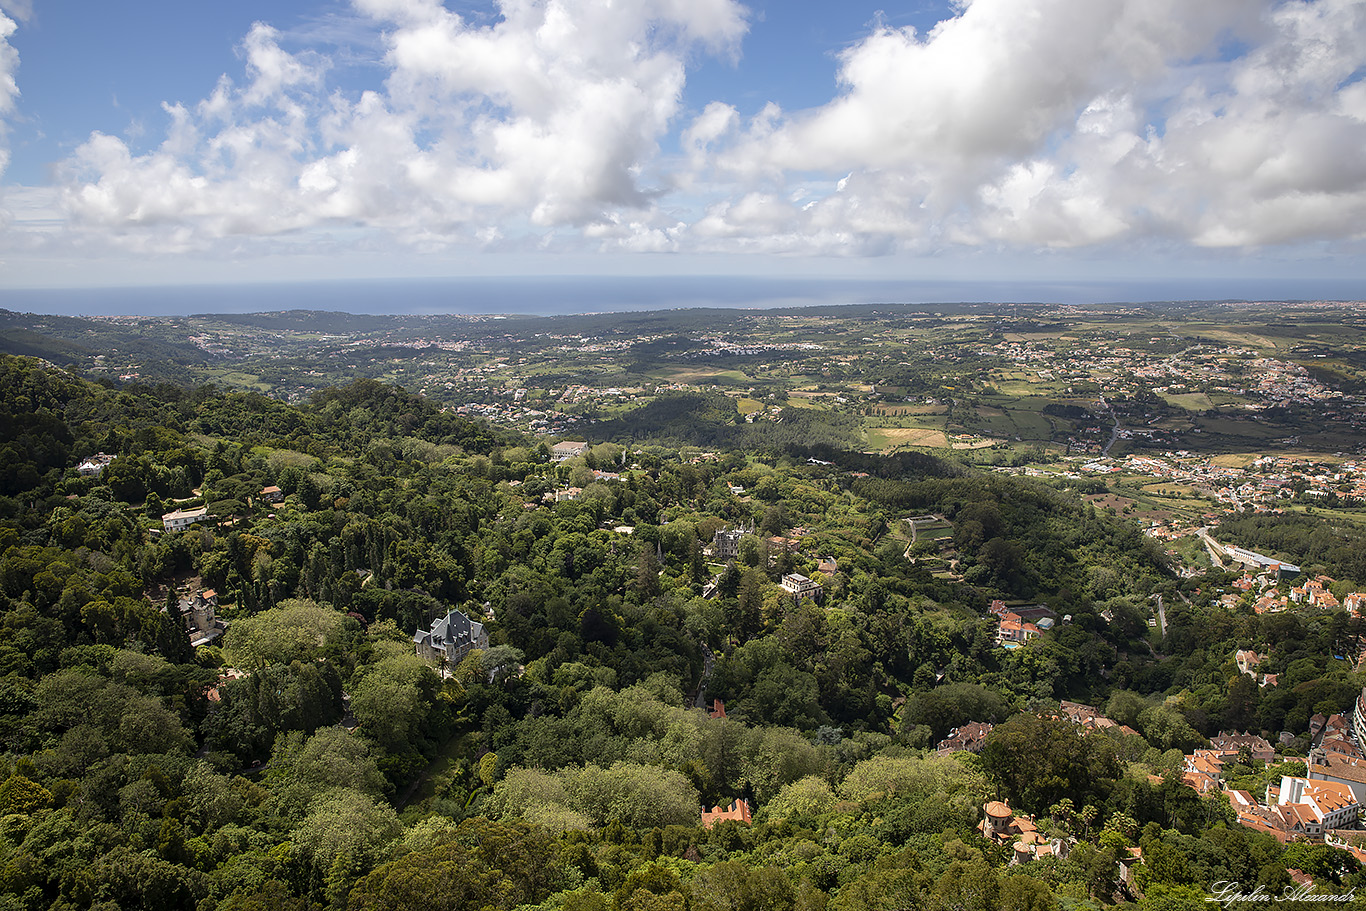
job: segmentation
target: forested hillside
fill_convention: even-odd
[[[924,455],[847,455],[813,430],[806,440],[709,419],[696,439],[645,443],[650,426],[608,428],[582,456],[554,463],[547,442],[489,430],[398,387],[360,380],[297,405],[212,387],[92,385],[34,359],[0,358],[0,909],[461,909],[465,911],[889,911],[906,908],[1041,911],[1131,902],[1148,909],[1201,908],[1214,881],[1282,889],[1292,868],[1313,873],[1319,892],[1343,892],[1360,881],[1355,859],[1325,845],[1289,845],[1237,825],[1227,801],[1181,784],[1181,755],[1223,729],[1302,733],[1313,714],[1348,707],[1364,682],[1340,655],[1361,629],[1343,613],[1258,615],[1213,604],[1208,579],[1179,579],[1137,527],[1088,507],[1077,491],[948,465]],[[980,834],[985,803],[1005,799],[1071,852],[1011,865],[1010,848]],[[453,609],[482,624],[490,641],[441,668],[417,657],[413,636]],[[988,604],[999,598],[1059,621],[1026,648],[1000,648]],[[186,630],[185,599],[208,590],[224,632],[196,648]],[[935,755],[934,743],[969,721],[997,722],[980,754]],[[1127,728],[1084,734],[1056,713],[1061,699],[1094,703]],[[1262,670],[1281,674],[1280,686],[1260,689],[1231,665],[1235,649],[1276,645]],[[701,811],[743,799],[754,818],[703,827]],[[734,560],[707,553],[717,531],[745,528]],[[819,585],[820,598],[796,598],[778,583],[796,573]],[[161,516],[202,507],[204,521],[170,532]],[[114,457],[98,475],[80,476],[74,466],[100,452]],[[1166,598],[1165,633],[1149,628],[1153,595]],[[904,520],[929,515],[941,532],[933,539]]]

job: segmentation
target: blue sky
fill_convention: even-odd
[[[987,0],[858,4],[716,0],[517,0],[442,4],[437,0],[35,3],[0,0],[0,289],[462,275],[730,275],[1000,282],[1125,280],[1330,279],[1366,287],[1366,0]]]
[[[39,5],[10,41],[21,57],[19,115],[11,119],[9,182],[32,185],[47,181],[52,164],[66,157],[95,131],[127,136],[144,149],[161,141],[168,121],[162,102],[194,102],[209,94],[221,75],[240,78],[243,66],[240,44],[255,22],[269,23],[282,33],[280,42],[294,51],[315,44],[331,57],[331,82],[355,94],[384,79],[382,36],[345,4],[284,0],[241,0],[231,3],[187,3],[174,0],[138,0],[132,17],[125,5],[97,3]],[[712,100],[726,100],[752,115],[772,100],[791,110],[816,106],[830,99],[840,52],[865,37],[876,23],[927,30],[953,13],[948,3],[921,1],[865,5],[793,0],[745,4],[751,25],[738,57],[697,56],[689,76],[683,103],[699,110]],[[475,22],[492,22],[500,18],[495,2],[445,4]]]

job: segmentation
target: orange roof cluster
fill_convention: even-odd
[[[1312,799],[1325,814],[1344,809],[1357,804],[1354,794],[1348,786],[1337,782],[1321,781],[1311,781],[1305,791],[1305,796]]]

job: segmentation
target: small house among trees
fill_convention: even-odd
[[[193,647],[210,644],[222,635],[227,624],[217,618],[216,611],[218,600],[216,592],[211,589],[201,589],[188,597],[179,601],[179,608],[184,619],[187,633]]]
[[[782,588],[799,599],[806,597],[819,599],[823,592],[822,586],[817,582],[799,573],[790,573],[783,576],[781,583]]]
[[[452,668],[474,649],[487,649],[490,643],[483,624],[468,618],[461,611],[451,610],[443,617],[433,622],[429,630],[418,630],[413,639],[417,656],[430,663]]]
[[[701,816],[703,828],[709,829],[719,822],[726,820],[735,820],[747,824],[751,824],[751,810],[747,800],[741,798],[735,800],[725,809],[718,805],[709,810],[703,811]]]
[[[206,521],[208,517],[207,507],[199,507],[192,509],[178,510],[162,515],[163,528],[167,531],[176,531],[181,530],[199,522]]]
[[[584,441],[575,441],[569,440],[555,443],[552,448],[552,453],[554,461],[562,461],[584,455],[588,449],[588,444]]]
[[[936,745],[936,754],[943,756],[958,752],[980,753],[987,736],[993,729],[993,724],[986,722],[971,722],[951,731],[947,737]]]
[[[77,473],[82,477],[99,477],[113,460],[114,456],[100,452],[80,462],[76,467]]]
[[[722,529],[715,532],[712,544],[712,556],[719,561],[730,561],[738,558],[740,541],[745,534],[750,533],[753,529],[737,528],[733,529]]]

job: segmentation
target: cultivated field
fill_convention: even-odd
[[[889,451],[897,447],[906,445],[937,448],[949,448],[949,442],[944,431],[926,428],[871,428],[866,431],[869,445],[872,450]]]

